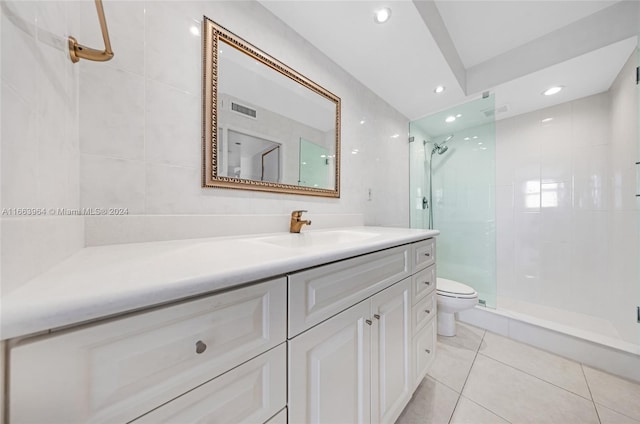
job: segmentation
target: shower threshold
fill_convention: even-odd
[[[571,325],[575,316],[565,316],[561,322],[551,321],[549,315],[542,317],[535,315],[541,310],[516,311],[505,308],[500,297],[497,309],[479,306],[469,310],[458,313],[458,320],[533,346],[634,381],[640,383],[640,346],[603,333],[608,326],[600,320],[589,321],[594,327],[586,328],[584,324],[578,327]]]

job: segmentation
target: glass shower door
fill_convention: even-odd
[[[439,277],[455,280],[474,288],[478,293],[481,304],[491,307],[496,307],[496,233],[495,184],[495,103],[492,95],[410,122],[410,192],[411,227],[416,228],[429,228],[430,214],[432,214],[432,227],[440,231],[437,241],[437,272]]]

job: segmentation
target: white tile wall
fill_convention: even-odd
[[[2,254],[0,258],[1,276],[1,291],[5,293],[72,254],[84,245],[84,227],[82,219],[51,215],[50,208],[78,208],[79,202],[78,69],[67,59],[65,35],[77,32],[78,12],[70,2],[35,2],[5,1],[0,4],[1,81],[2,121],[1,137],[2,163],[1,177],[2,189],[0,202],[4,213],[0,219]],[[12,208],[43,208],[49,212],[46,217],[18,217]]]
[[[128,206],[136,214],[262,214],[285,213],[298,206],[319,213],[349,213],[364,214],[366,224],[408,226],[408,174],[407,119],[393,109],[256,2],[230,2],[168,1],[128,2],[110,1],[105,9],[108,19],[114,21],[114,50],[118,58],[121,48],[124,58],[97,66],[81,63],[80,131],[82,151],[81,204],[88,207],[95,204]],[[201,37],[192,35],[191,26],[200,27],[203,14],[259,47],[342,98],[342,189],[340,200],[201,188],[201,102]],[[136,60],[143,44],[144,62]],[[91,15],[91,9],[82,8],[84,14]],[[359,150],[357,156],[350,153],[355,147]],[[82,28],[87,34],[92,28]],[[367,123],[360,124],[364,116]]]
[[[615,330],[610,336],[637,343],[636,325],[633,315],[637,298],[637,240],[636,207],[634,202],[635,172],[632,162],[637,154],[637,109],[636,88],[633,82],[635,53],[607,92],[496,122],[497,250],[498,295],[509,298],[594,316],[611,321]],[[543,124],[545,118],[553,119]]]
[[[255,1],[109,1],[104,3],[115,59],[104,64],[85,61],[72,65],[66,53],[66,36],[73,35],[83,44],[100,47],[102,42],[93,2],[59,1],[3,1],[1,14],[2,166],[0,203],[3,208],[42,207],[46,208],[125,207],[133,214],[283,215],[294,209],[307,209],[321,216],[362,215],[367,225],[408,226],[407,118],[401,115]],[[201,74],[201,37],[191,34],[191,26],[200,27],[203,13],[341,97],[342,101],[342,197],[335,199],[201,188],[200,166]],[[40,264],[19,269],[11,265],[2,267],[3,291],[16,286],[83,247],[83,219],[55,217],[38,220],[37,231],[28,232],[30,219],[8,222],[15,218],[3,216],[2,225],[12,225],[14,230],[2,232],[2,266],[16,258],[9,250],[25,256],[14,264]],[[51,237],[55,252],[32,248],[43,237]],[[100,244],[100,233],[93,224],[91,243]],[[192,226],[185,225],[185,234],[192,234]],[[360,150],[357,155],[349,154],[354,147]],[[154,228],[153,237],[162,237]]]

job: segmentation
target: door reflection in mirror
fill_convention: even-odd
[[[276,142],[228,128],[219,128],[219,142],[220,174],[229,177],[258,181],[281,182],[282,177],[281,166],[281,145]]]

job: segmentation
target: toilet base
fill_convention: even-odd
[[[452,337],[456,335],[456,326],[455,313],[451,312],[451,313],[448,312],[438,311],[437,318],[437,334],[441,336]]]

